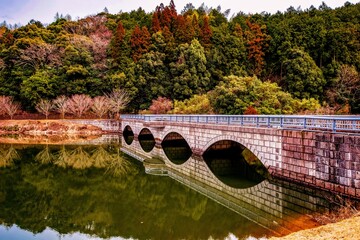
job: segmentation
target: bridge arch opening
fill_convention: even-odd
[[[140,132],[138,136],[138,139],[142,149],[146,152],[149,152],[154,148],[155,144],[155,139],[151,131],[147,128],[143,128]]]
[[[166,135],[161,144],[163,150],[165,154],[170,161],[175,164],[180,165],[184,163],[189,159],[192,154],[192,151],[189,145],[183,137],[178,133],[174,132],[171,132]]]
[[[124,128],[123,132],[123,136],[125,141],[128,145],[132,145],[130,144],[132,143],[134,139],[134,135],[133,131],[129,125],[128,125]]]
[[[213,144],[204,152],[203,157],[204,160],[214,175],[223,183],[231,187],[245,189],[257,185],[267,178],[268,178],[269,174],[266,168],[256,156],[248,149],[240,143],[230,140],[222,140]]]

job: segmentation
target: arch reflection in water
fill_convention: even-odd
[[[267,170],[256,156],[248,149],[239,143],[228,140],[222,140],[210,146],[203,155],[203,157],[206,163],[215,176],[226,185],[236,188],[248,188],[257,185],[268,177],[268,172]]]
[[[125,142],[129,145],[133,142],[134,138],[134,134],[133,131],[130,126],[126,126],[123,131],[123,135]]]
[[[145,152],[149,152],[154,148],[155,144],[155,139],[153,135],[149,129],[148,128],[143,128],[139,134],[138,139],[140,144],[142,148]]]
[[[167,157],[171,162],[179,165],[182,164],[188,160],[192,154],[191,148],[190,147],[184,138],[179,134],[175,132],[171,132],[164,138],[161,144],[162,148],[164,152]]]

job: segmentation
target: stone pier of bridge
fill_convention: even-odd
[[[121,129],[123,130],[128,126],[133,132],[136,140],[142,130],[146,128],[153,134],[158,148],[164,139],[171,133],[178,133],[183,137],[190,147],[194,156],[201,156],[209,147],[218,142],[224,140],[228,140],[236,142],[249,149],[262,163],[268,170],[271,175],[292,181],[308,185],[353,197],[360,198],[360,135],[351,133],[341,133],[329,131],[324,131],[301,129],[288,129],[272,127],[251,127],[235,125],[164,121],[146,121],[142,119],[138,119],[124,118],[121,123]]]

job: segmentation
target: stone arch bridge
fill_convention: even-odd
[[[360,198],[360,117],[338,117],[298,116],[248,116],[210,115],[121,115],[122,130],[128,127],[133,133],[136,140],[143,129],[148,129],[155,138],[156,146],[160,146],[162,142],[169,134],[176,133],[182,136],[190,147],[194,156],[201,156],[213,144],[223,140],[229,140],[239,143],[250,150],[262,163],[268,170],[271,175],[292,181],[302,183],[353,197]]]

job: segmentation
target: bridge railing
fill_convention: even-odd
[[[345,132],[360,132],[360,116],[313,116],[291,115],[287,116],[281,115],[122,115],[121,119],[135,119],[142,120],[147,122],[162,121],[189,123],[214,124],[223,125],[236,125],[254,127],[267,127],[289,129],[300,129],[321,130]]]

